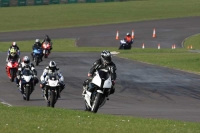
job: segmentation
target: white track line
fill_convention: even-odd
[[[8,103],[1,99],[0,100],[1,101],[3,101],[1,103],[8,106],[9,107],[13,106],[12,105]]]

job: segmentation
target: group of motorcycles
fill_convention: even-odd
[[[21,78],[19,84],[19,88],[20,92],[23,92],[23,99],[28,101],[30,100],[30,96],[31,94],[34,90],[34,78],[35,78],[33,73],[32,70],[28,69],[25,68],[22,72],[21,74]],[[51,45],[50,46],[49,42],[45,42],[42,44],[42,48],[37,48],[33,50],[33,55],[35,64],[38,65],[41,60],[42,56],[42,52],[44,54],[44,58],[48,58],[48,57],[50,53],[50,49]],[[6,65],[6,71],[7,75],[11,82],[14,82],[15,78],[16,78],[19,65],[20,65],[17,60],[9,60],[7,64]],[[47,100],[50,101],[52,107],[54,107],[55,101],[56,103],[57,98],[55,98],[55,88],[59,86],[60,85],[56,84],[58,80],[58,79],[54,78],[53,78],[49,80],[49,83],[47,83],[48,86],[53,93],[51,97],[51,91],[47,92],[50,94],[48,99],[52,99],[51,100]],[[22,85],[24,86],[21,86]],[[51,89],[52,88],[54,89]],[[52,100],[53,99],[55,100]]]
[[[86,92],[83,96],[85,105],[85,109],[86,111],[90,111],[96,113],[100,107],[102,107],[109,98],[108,99],[112,85],[111,76],[109,71],[105,69],[101,69],[101,70],[96,71],[91,82],[94,86],[94,90],[91,92],[86,90]],[[46,95],[47,106],[50,107],[54,107],[56,102],[57,102],[59,93],[59,80],[58,76],[54,73],[52,73],[48,78],[45,90],[44,91],[44,95]],[[24,69],[22,72],[22,76],[20,81],[20,85],[23,84],[23,86],[18,88],[22,88],[25,96],[24,95],[23,99],[29,101],[31,93],[33,92],[34,88],[34,77],[32,71],[28,69]],[[42,45],[42,49],[34,49],[34,54],[33,54],[36,65],[40,62],[41,54],[43,52],[45,58],[47,58],[50,52],[50,45],[46,42]],[[17,72],[18,68],[18,63],[11,60],[7,63],[6,71],[8,76],[12,82],[13,82]]]

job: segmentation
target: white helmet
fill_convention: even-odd
[[[53,73],[56,69],[56,65],[55,61],[50,61],[49,64],[49,69],[52,70]]]
[[[15,47],[16,45],[17,47],[17,43],[15,42],[13,42],[12,45],[13,46]]]
[[[38,39],[35,40],[36,44],[37,43],[41,41]]]

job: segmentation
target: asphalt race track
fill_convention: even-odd
[[[113,60],[117,66],[117,75],[116,90],[115,94],[110,96],[110,100],[101,108],[99,109],[98,113],[112,114],[117,115],[125,115],[149,118],[158,118],[180,120],[187,121],[200,122],[200,75],[190,73],[158,66],[119,58],[114,55]],[[181,42],[187,37],[200,32],[200,17],[187,17],[189,18],[171,19],[120,24],[94,26],[73,28],[53,29],[49,30],[16,32],[0,33],[0,41],[16,41],[33,39],[33,41],[37,38],[43,38],[47,33],[52,39],[59,38],[73,38],[77,39],[77,46],[114,46],[118,47],[119,41],[115,40],[116,31],[119,30],[120,36],[122,39],[126,32],[130,32],[133,28],[135,32],[135,42],[133,47],[141,47],[144,42],[146,47],[157,48],[158,43],[160,43],[162,48],[170,48],[174,43],[178,49],[182,47]],[[50,56],[42,62],[36,68],[38,72],[38,77],[40,77],[42,71],[47,65],[50,60],[55,60],[65,78],[66,89],[62,92],[61,97],[56,104],[56,108],[65,108],[79,110],[84,110],[84,103],[81,95],[82,91],[82,83],[87,77],[87,73],[94,61],[100,57],[100,53],[62,53],[52,52]],[[1,63],[0,70],[2,73],[0,76],[0,101],[15,106],[46,106],[46,102],[42,96],[41,90],[38,84],[30,97],[30,101],[24,101],[21,94],[18,91],[15,83],[11,83],[7,77],[5,70],[5,63]],[[0,61],[5,62],[6,56],[5,51],[0,54]],[[156,29],[157,38],[152,38],[153,27]],[[21,57],[25,55],[30,56],[30,53],[22,52]],[[30,51],[32,45],[30,43]]]

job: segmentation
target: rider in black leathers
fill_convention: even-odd
[[[89,78],[84,81],[83,86],[83,91],[82,95],[84,95],[86,90],[91,91],[92,93],[93,89],[93,85],[90,83],[92,79],[93,75],[95,71],[103,68],[106,69],[110,70],[111,74],[112,86],[110,94],[113,94],[115,91],[114,84],[115,86],[115,81],[117,77],[116,70],[117,69],[115,64],[113,63],[111,57],[111,53],[107,50],[103,50],[101,54],[101,58],[94,62],[92,67],[89,72],[88,75]]]
[[[50,46],[51,46],[50,50],[54,49],[52,47],[52,43],[50,37],[47,35],[46,35],[44,40],[43,40],[41,44],[42,44],[46,41],[49,42]]]

